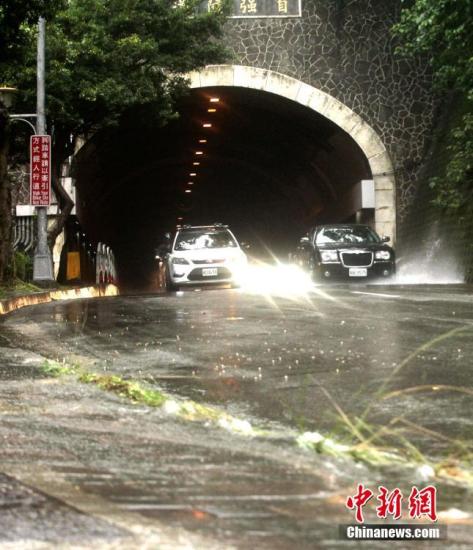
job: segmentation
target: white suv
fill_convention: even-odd
[[[226,226],[219,224],[208,226],[183,226],[177,230],[171,249],[165,260],[166,282],[168,289],[174,289],[184,285],[218,283],[229,283],[233,285],[238,285],[238,277],[247,264],[247,257],[240,247],[232,232]]]

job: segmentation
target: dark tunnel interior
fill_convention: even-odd
[[[162,128],[150,124],[145,115],[128,117],[118,127],[98,133],[84,145],[76,156],[74,169],[77,191],[77,215],[90,240],[105,242],[114,249],[120,280],[126,285],[137,288],[147,286],[155,268],[154,251],[167,231],[173,232],[178,224],[203,225],[218,222],[229,224],[239,240],[249,242],[253,252],[268,250],[284,258],[309,228],[318,223],[342,221],[352,221],[354,213],[350,208],[350,198],[354,185],[372,176],[366,157],[351,137],[328,119],[297,103],[266,92],[234,87],[193,89],[178,105],[179,116]]]

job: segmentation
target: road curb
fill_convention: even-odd
[[[112,284],[104,286],[98,286],[80,287],[64,290],[52,290],[17,296],[7,299],[0,300],[0,316],[24,307],[61,300],[92,298],[110,296],[115,296],[119,294],[118,287]]]

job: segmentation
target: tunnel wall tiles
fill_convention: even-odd
[[[303,88],[305,84],[331,95],[352,110],[376,131],[381,139],[393,163],[396,185],[398,221],[402,221],[415,194],[417,181],[427,143],[432,130],[436,100],[432,90],[428,66],[422,58],[406,60],[395,55],[396,43],[389,30],[399,17],[401,0],[302,0],[302,18],[229,19],[226,25],[227,44],[232,51],[232,64],[274,71],[292,77],[303,83],[289,92],[300,103],[310,105],[310,87]],[[226,71],[222,68],[222,85],[248,86],[247,76],[235,71]],[[268,78],[274,78],[262,71],[254,71],[252,86],[257,89],[268,89]],[[206,86],[205,78],[198,85]]]

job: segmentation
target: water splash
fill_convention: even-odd
[[[389,280],[389,284],[459,284],[464,283],[464,276],[463,269],[458,259],[456,251],[443,232],[439,222],[435,222],[431,227],[428,235],[421,239],[416,240],[415,247],[398,258],[397,276]]]
[[[450,250],[441,238],[435,238],[424,251],[419,251],[414,255],[405,260],[400,259],[400,265],[394,281],[393,282],[401,284],[458,284],[464,282],[464,276],[461,268],[452,250]]]

